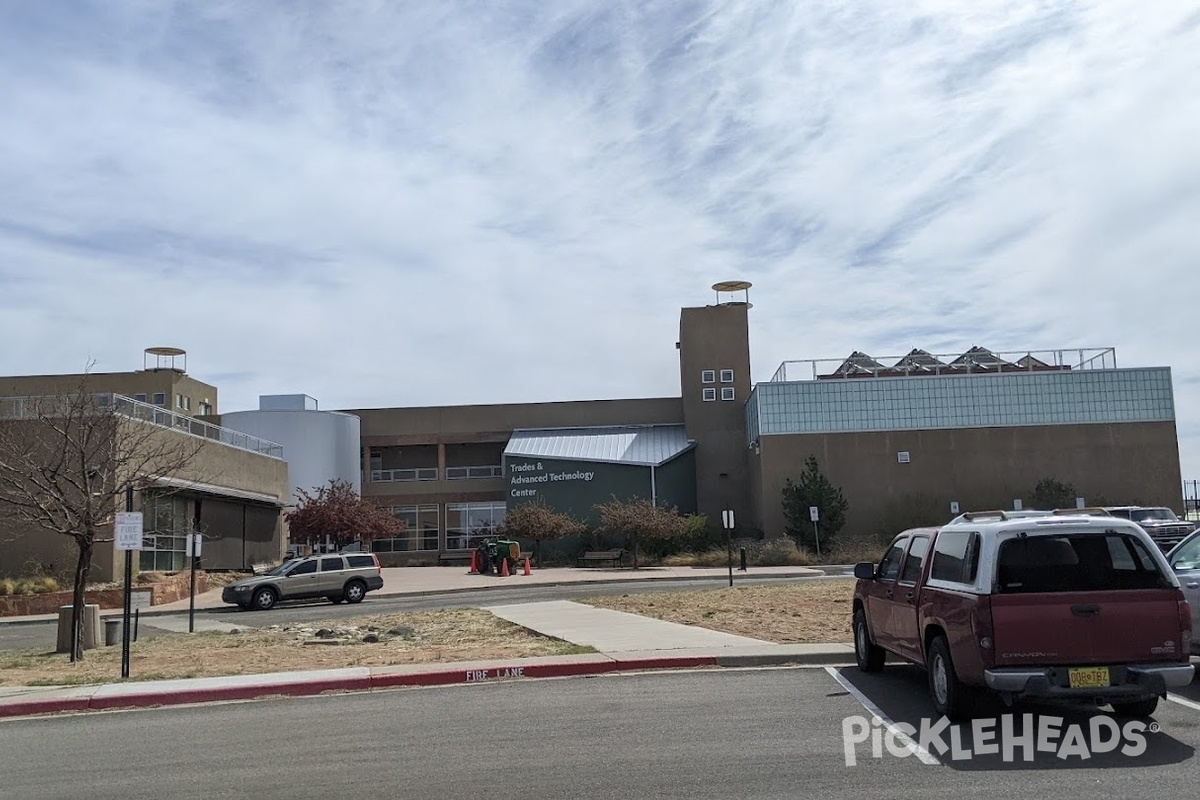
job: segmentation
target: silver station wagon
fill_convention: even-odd
[[[380,589],[383,585],[381,567],[376,555],[367,553],[338,553],[306,556],[288,560],[268,572],[230,584],[223,589],[222,600],[245,609],[268,610],[280,601],[323,597],[335,603],[357,603],[362,601],[367,592]]]

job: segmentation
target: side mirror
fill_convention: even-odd
[[[874,580],[876,576],[876,564],[869,562],[860,562],[855,565],[854,570],[854,577],[858,579]]]

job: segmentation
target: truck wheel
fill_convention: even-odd
[[[853,619],[853,628],[856,660],[858,667],[862,672],[871,673],[880,671],[884,664],[886,655],[884,650],[872,642],[864,611],[860,610],[855,612]]]
[[[1111,704],[1114,711],[1117,715],[1138,718],[1147,717],[1153,714],[1157,707],[1159,698],[1156,696],[1138,701]]]
[[[952,721],[960,721],[970,717],[970,704],[969,689],[959,681],[952,660],[947,640],[944,636],[937,636],[932,641],[928,651],[927,668],[930,692],[936,712]]]

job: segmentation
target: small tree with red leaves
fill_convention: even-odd
[[[311,545],[325,542],[327,537],[338,550],[356,541],[368,543],[378,538],[391,538],[401,535],[404,530],[404,524],[384,508],[361,497],[348,482],[334,479],[326,486],[319,487],[314,495],[300,489],[298,507],[287,514],[291,541]]]

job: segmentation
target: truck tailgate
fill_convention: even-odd
[[[1187,657],[1182,648],[1179,606],[1180,592],[1172,588],[1113,591],[1000,594],[993,596],[991,605],[997,666],[1038,665],[1073,665],[1177,661]]]

